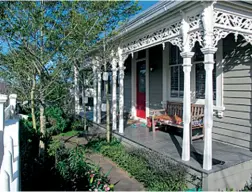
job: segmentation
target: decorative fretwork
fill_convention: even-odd
[[[203,48],[203,39],[204,31],[202,29],[195,31],[191,32],[187,35],[189,35],[188,39],[189,37],[189,44],[191,50],[194,46],[196,42],[200,42],[199,43]]]
[[[247,18],[236,15],[232,13],[233,14],[221,12],[220,11],[216,11],[215,14],[215,24],[224,26],[222,27],[225,28],[232,28],[235,30],[240,31],[244,31],[251,32],[252,34],[252,19]]]
[[[196,14],[198,15],[188,17],[189,27],[190,25],[190,30],[193,30],[201,27],[202,26],[201,15],[202,14]]]
[[[234,33],[235,37],[236,40],[238,35],[239,35],[243,36],[245,40],[252,44],[252,19],[249,18],[236,15],[233,12],[232,14],[219,11],[220,10],[216,10],[214,16],[215,14],[215,26],[214,28],[213,43],[215,47],[217,45],[219,40],[226,37],[228,34],[233,33]]]
[[[163,28],[156,31],[150,34],[144,36],[134,41],[123,46],[123,53],[131,52],[154,43],[168,41],[175,45],[179,46],[180,49],[182,49],[182,45],[181,38],[177,36],[181,35],[180,34],[180,30],[181,22],[178,22],[173,24],[168,27]]]
[[[214,28],[213,37],[213,45],[216,46],[217,46],[219,40],[225,38],[230,32],[227,30],[220,29],[216,28]]]
[[[183,44],[183,40],[181,36],[177,37],[176,37],[169,40],[169,41],[172,45],[176,45],[182,52]]]
[[[242,35],[246,41],[250,43],[252,46],[252,35],[251,35],[246,34]]]

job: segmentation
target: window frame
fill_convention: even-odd
[[[220,40],[218,44],[218,48],[216,54],[215,62],[216,68],[215,67],[216,73],[216,97],[213,101],[214,106],[214,110],[217,111],[217,116],[219,117],[223,117],[223,113],[225,109],[224,102],[223,92],[224,82],[224,76],[223,72],[222,67],[217,67],[221,65],[222,65],[223,59],[223,40]],[[204,105],[205,103],[205,99],[196,99],[196,63],[203,63],[203,61],[192,61],[191,76],[191,80],[190,84],[191,90],[191,102],[195,104],[200,104]],[[182,98],[176,97],[178,98],[172,97],[171,96],[171,66],[175,66],[174,65],[170,65],[170,59],[168,59],[168,90],[167,95],[168,101],[175,102],[183,102],[183,96]],[[169,56],[171,56],[171,50],[169,50]],[[171,49],[171,46],[169,46],[169,49]],[[183,64],[179,64],[177,65],[181,65]]]

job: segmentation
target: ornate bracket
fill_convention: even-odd
[[[213,41],[215,46],[217,45],[219,40],[226,37],[228,34],[232,33],[236,36],[235,37],[237,41],[237,36],[239,35],[243,36],[245,40],[251,44],[252,44],[252,18],[250,18],[243,16],[227,13],[219,10],[215,10],[214,14],[215,20],[214,37]]]

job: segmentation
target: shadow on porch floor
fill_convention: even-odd
[[[191,147],[191,157],[190,161],[186,162],[181,160],[182,147],[182,137],[171,132],[165,132],[157,130],[158,131],[153,132],[140,123],[136,123],[135,126],[128,125],[125,129],[123,137],[137,144],[155,151],[167,156],[175,161],[180,162],[198,171],[208,173],[216,172],[229,167],[248,161],[252,159],[252,153],[247,150],[222,143],[213,141],[213,169],[210,171],[206,171],[202,169],[203,162],[203,158],[204,142],[202,139],[193,141]]]

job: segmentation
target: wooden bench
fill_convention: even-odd
[[[167,102],[166,109],[154,110],[150,110],[150,117],[147,118],[147,126],[153,130],[153,131],[161,126],[171,127],[175,127],[181,129],[183,129],[183,119],[182,121],[183,113],[183,103]],[[204,134],[203,127],[204,109],[204,105],[192,104],[191,105],[191,121],[190,125],[191,129],[191,139],[193,140],[197,139],[202,138]],[[196,133],[194,136],[193,132],[199,132],[201,133]]]

